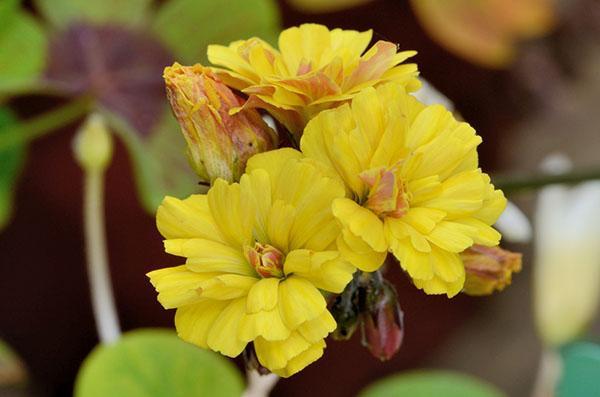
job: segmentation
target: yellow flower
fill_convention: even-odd
[[[365,87],[374,86],[387,81],[395,81],[404,85],[409,92],[420,88],[416,64],[400,64],[417,53],[413,51],[397,52],[396,44],[380,40],[365,52],[371,40],[372,32],[335,29],[330,31],[325,26],[316,24],[304,24],[283,31],[279,37],[279,51],[259,38],[236,41],[227,46],[215,45],[208,46],[208,59],[214,64],[226,69],[215,69],[221,79],[231,86],[250,95],[244,107],[257,107],[266,109],[294,134],[299,134],[310,119],[323,110],[335,107],[353,97]]]
[[[324,338],[336,328],[336,322],[326,307],[326,301],[319,290],[340,293],[351,279],[356,268],[342,258],[335,246],[340,227],[331,212],[331,201],[344,196],[344,186],[337,180],[324,176],[316,163],[302,157],[300,152],[288,148],[259,154],[251,158],[239,183],[230,184],[219,178],[206,195],[193,195],[183,201],[167,196],[157,213],[157,226],[165,239],[165,249],[168,253],[187,258],[184,265],[152,271],[148,275],[159,294],[158,299],[165,308],[176,308],[175,325],[181,338],[200,347],[208,348],[231,357],[239,355],[249,342],[253,342],[260,364],[282,376],[290,376],[320,357],[325,346]]]
[[[338,241],[338,248],[351,262],[363,271],[373,271],[379,268],[390,250],[412,278],[415,285],[430,294],[445,294],[453,296],[462,290],[465,279],[465,269],[459,253],[475,244],[497,246],[501,235],[491,227],[505,207],[506,201],[501,191],[495,190],[488,176],[479,170],[476,148],[482,140],[467,123],[456,121],[452,114],[439,105],[425,106],[406,93],[401,84],[389,83],[376,88],[368,87],[355,97],[351,103],[321,113],[308,124],[301,141],[301,148],[305,155],[324,163],[337,172],[346,184],[350,198],[340,198],[333,201],[332,211],[344,227]]]

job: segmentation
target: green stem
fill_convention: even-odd
[[[77,120],[90,111],[93,103],[90,97],[86,96],[70,102],[65,105],[42,114],[11,127],[0,136],[0,151],[4,150],[18,144],[26,143],[34,139],[49,133],[57,129]]]
[[[574,184],[587,181],[600,179],[600,170],[590,170],[556,175],[543,175],[528,177],[520,177],[500,178],[502,177],[493,178],[493,182],[496,187],[502,190],[506,193],[514,193],[538,189],[549,185],[558,184]]]
[[[35,80],[33,81],[4,81],[0,82],[0,97],[4,98],[27,95],[37,95],[66,98],[72,95],[72,92],[65,85],[58,82],[47,80]]]
[[[108,263],[105,233],[104,210],[103,206],[104,198],[104,170],[85,170],[84,195],[84,215],[87,268],[91,292],[91,298],[97,331],[101,342],[108,343],[116,341],[121,333],[111,285]]]

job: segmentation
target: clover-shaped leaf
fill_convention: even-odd
[[[254,36],[273,41],[279,29],[279,18],[276,3],[271,0],[233,0],[223,1],[201,0],[171,0],[163,5],[158,11],[153,25],[153,29],[157,36],[176,53],[178,60],[183,63],[206,63],[206,49],[208,44],[227,44],[232,41]]]
[[[37,80],[45,65],[47,42],[44,30],[34,17],[18,7],[19,1],[7,0],[0,5],[0,96],[16,87]]]
[[[148,16],[152,0],[104,0],[100,1],[78,0],[36,0],[35,3],[38,10],[55,26],[60,28],[64,28],[74,23],[80,23],[85,22],[97,24],[103,24],[107,23],[125,25],[138,25],[144,21]]]
[[[99,345],[84,362],[77,377],[75,388],[75,397],[101,397],[112,396],[145,397],[163,396],[176,397],[202,396],[221,397],[239,397],[243,389],[243,382],[237,369],[228,361],[215,353],[195,347],[182,341],[171,331],[156,329],[135,330],[124,335],[122,339],[111,345]]]
[[[446,371],[416,371],[392,376],[377,382],[370,386],[361,393],[359,397],[384,397],[399,396],[422,397],[436,397],[440,396],[449,397],[502,397],[505,395],[492,386],[484,382],[473,377],[458,373]]]

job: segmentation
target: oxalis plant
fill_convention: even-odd
[[[423,83],[411,52],[383,39],[372,44],[372,32],[335,29],[309,23],[278,32],[276,7],[269,1],[233,1],[215,17],[211,2],[171,0],[158,7],[141,0],[110,5],[38,0],[35,5],[50,27],[40,24],[11,0],[0,7],[0,16],[10,23],[0,33],[1,42],[14,43],[25,36],[32,42],[31,51],[19,54],[16,45],[1,48],[28,63],[28,68],[4,71],[0,92],[4,98],[31,93],[64,97],[67,104],[23,122],[4,109],[0,154],[9,160],[3,190],[3,219],[8,219],[12,189],[28,141],[85,117],[73,142],[74,157],[84,172],[84,216],[87,258],[93,305],[101,344],[84,363],[75,387],[76,396],[135,395],[266,396],[280,379],[293,376],[326,354],[326,339],[347,340],[360,331],[362,343],[379,360],[388,360],[400,350],[404,334],[404,316],[394,285],[385,278],[385,269],[400,267],[423,294],[455,296],[461,293],[480,296],[503,290],[521,268],[521,254],[500,248],[501,234],[493,227],[508,203],[499,185],[508,191],[588,179],[595,175],[573,174],[493,181],[479,168],[477,150],[481,137],[443,105],[429,103],[417,94]],[[167,253],[183,258],[180,266],[155,269],[147,275],[164,309],[175,309],[176,336],[167,330],[138,330],[122,336],[109,282],[103,211],[103,175],[112,158],[113,133],[125,142],[134,161],[141,201],[155,216]],[[363,391],[362,396],[415,395],[499,396],[503,394],[491,386],[467,376],[445,372],[419,372],[382,381]],[[241,357],[247,370],[246,386],[234,367],[220,356]],[[123,48],[138,50],[124,64],[110,63]],[[539,389],[552,387],[557,377],[542,370]],[[242,32],[232,15],[249,19]],[[171,109],[164,105],[164,88]],[[52,29],[49,42],[43,29]]]

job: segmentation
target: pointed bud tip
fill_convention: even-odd
[[[100,114],[93,113],[89,115],[74,137],[73,144],[73,150],[75,158],[81,167],[89,171],[101,171],[105,169],[112,158],[113,146],[112,138],[103,118]]]
[[[211,182],[220,177],[228,181],[238,181],[244,171],[247,160],[254,154],[273,149],[277,146],[277,136],[267,125],[256,110],[252,109],[235,110],[242,108],[245,100],[236,94],[207,67],[197,64],[190,66],[185,66],[175,63],[165,69],[163,73],[169,102],[187,143],[187,153],[190,164],[203,181]]]
[[[475,245],[460,254],[465,267],[466,277],[463,292],[469,295],[479,296],[491,294],[496,291],[500,291],[512,283],[512,273],[518,273],[522,267],[522,254],[502,249],[498,246],[492,247],[487,247],[479,245]]]
[[[396,292],[393,286],[385,280],[375,281],[378,285],[374,285],[371,291],[368,292],[371,297],[367,297],[367,303],[366,310],[361,314],[362,340],[363,345],[368,348],[371,354],[382,361],[386,361],[392,358],[399,350],[403,341],[404,333],[403,313],[398,302]]]

